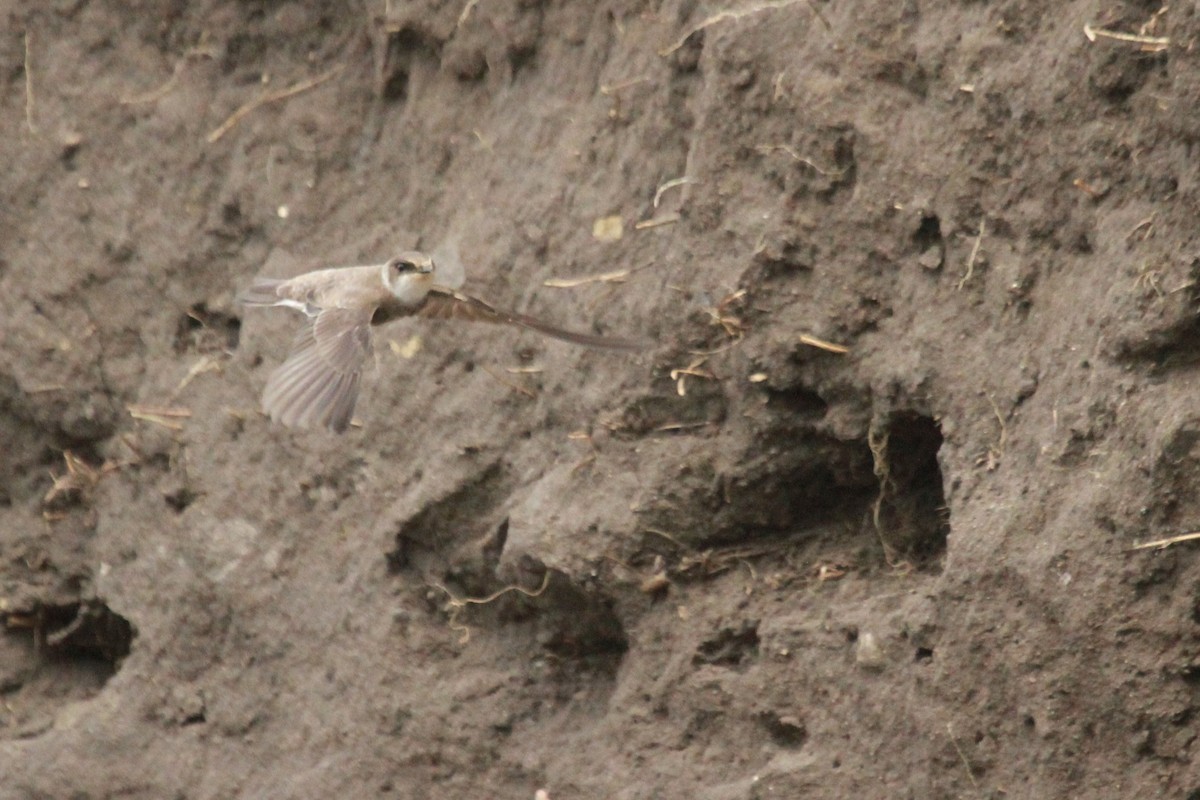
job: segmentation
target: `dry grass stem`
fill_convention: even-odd
[[[31,34],[27,29],[24,35],[24,59],[23,63],[25,90],[25,114],[27,127],[30,133],[37,133],[37,128],[34,119],[34,94],[31,70],[30,49]]]
[[[215,48],[198,45],[187,50],[175,63],[170,77],[158,87],[143,93],[123,98],[119,101],[121,105],[136,105],[154,102],[165,96],[173,90],[183,72],[184,68],[189,61],[195,58],[214,58],[216,54]]]
[[[691,355],[702,356],[713,356],[731,350],[741,344],[741,339],[736,338],[731,341],[714,349],[708,350],[688,350],[687,353]]]
[[[964,274],[956,286],[957,290],[962,290],[965,285],[973,276],[974,268],[985,232],[986,228],[986,222],[985,218],[981,218],[978,233],[976,237],[970,254],[967,261]]]
[[[312,89],[332,79],[346,68],[343,63],[321,75],[276,92],[268,93],[243,105],[207,136],[208,143],[213,144],[221,138],[243,118],[258,108],[262,106],[283,100]]]
[[[670,189],[690,184],[700,183],[698,180],[687,176],[681,177],[666,181],[657,188],[653,200],[653,207],[657,209],[659,207],[663,194]]]
[[[833,28],[831,24],[824,14],[812,0],[806,0],[806,2],[815,17],[821,22],[828,32],[832,33]]]
[[[851,351],[849,347],[824,340],[817,337],[806,334],[802,334],[799,338],[800,343],[812,347],[836,354],[845,354]]]
[[[1084,25],[1083,32],[1090,42],[1095,42],[1098,38],[1102,38],[1141,45],[1140,49],[1145,52],[1160,52],[1167,49],[1170,43],[1170,37],[1162,37],[1125,33],[1102,28],[1093,27],[1090,23]]]
[[[494,153],[494,144],[492,140],[485,137],[482,132],[475,128],[472,132],[483,148],[489,153]]]
[[[677,213],[672,213],[659,218],[653,218],[639,221],[634,225],[635,230],[643,230],[673,224],[679,221],[682,217]]]
[[[675,381],[678,395],[682,397],[687,395],[685,378],[689,376],[709,380],[718,380],[717,376],[709,370],[702,368],[708,357],[701,357],[692,361],[688,367],[674,369],[670,370],[670,379]]]
[[[985,395],[992,409],[1000,429],[998,441],[994,446],[990,446],[983,460],[988,471],[994,471],[999,465],[1005,451],[1007,435],[1007,427],[1003,417],[997,405],[990,395]]]
[[[602,84],[599,88],[600,92],[606,96],[610,96],[622,90],[648,81],[649,77],[641,77],[630,79],[614,84]]]
[[[952,744],[966,768],[968,777],[973,788],[978,792],[980,787],[974,775],[974,770],[968,758],[955,737],[951,724],[947,722],[947,731]]]
[[[772,1],[749,6],[743,9],[722,11],[710,16],[698,24],[687,30],[676,42],[664,49],[659,51],[660,56],[667,56],[679,49],[695,34],[713,25],[726,21],[734,21],[764,11],[779,9],[794,5],[803,0],[772,0]],[[811,0],[804,0],[810,3],[811,8]]]
[[[205,355],[193,364],[170,396],[171,401],[174,401],[183,390],[199,375],[208,372],[220,372],[222,368],[220,362],[211,356]]]
[[[1200,531],[1197,531],[1157,540],[1137,544],[1128,549],[1131,551],[1150,549],[1163,549],[1176,544],[1191,541],[1200,540]]]
[[[1081,178],[1076,178],[1072,183],[1073,186],[1094,199],[1098,199],[1103,197],[1107,194],[1108,189],[1104,187],[1096,187]]]
[[[106,461],[99,467],[94,467],[70,451],[63,451],[63,457],[66,470],[62,475],[50,474],[52,485],[42,498],[44,518],[51,521],[63,518],[65,514],[60,513],[64,504],[74,500],[87,500],[92,491],[104,476],[119,469],[128,463]]]
[[[456,22],[456,28],[460,28],[465,24],[473,10],[477,4],[479,0],[467,0]]]
[[[843,170],[830,170],[824,169],[808,158],[800,155],[795,149],[788,145],[784,144],[765,144],[760,145],[755,148],[758,152],[766,155],[775,152],[782,152],[786,154],[796,161],[806,165],[823,176],[835,178],[842,176],[846,172]]]
[[[1155,214],[1152,213],[1150,216],[1142,220],[1133,227],[1126,235],[1125,239],[1128,240],[1141,233],[1139,240],[1144,241],[1149,238],[1152,234],[1154,227]]]
[[[728,336],[736,340],[741,339],[745,331],[745,326],[740,318],[729,312],[732,307],[740,305],[747,295],[746,289],[740,289],[724,297],[713,307],[704,310],[712,317],[712,323],[722,328]]]
[[[183,425],[176,420],[192,417],[191,410],[183,407],[163,407],[131,404],[126,406],[128,412],[133,419],[149,422],[174,431],[183,431]]]
[[[503,376],[486,366],[481,365],[482,370],[505,386],[514,391],[531,398],[537,398],[537,392],[530,388],[509,380]]]
[[[669,432],[693,429],[709,426],[714,423],[706,421],[699,422],[681,423],[677,422],[665,423],[653,429],[656,432]]]
[[[154,406],[138,404],[127,404],[127,410],[132,414],[137,414],[152,415],[161,417],[178,418],[191,418],[192,412],[189,408],[176,406]]]
[[[587,284],[599,282],[603,283],[622,282],[632,273],[630,269],[624,269],[576,278],[551,278],[544,281],[543,286],[554,288],[573,288]]]

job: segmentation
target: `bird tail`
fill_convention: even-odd
[[[286,281],[282,279],[268,278],[256,278],[251,285],[238,294],[237,301],[246,306],[271,306],[280,304],[281,300],[277,290],[280,285]]]

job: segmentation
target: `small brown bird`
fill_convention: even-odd
[[[373,351],[371,327],[405,316],[476,321],[506,324],[525,328],[568,342],[589,347],[629,351],[644,349],[644,343],[625,339],[602,337],[561,329],[530,316],[498,310],[482,300],[460,293],[456,287],[436,284],[439,269],[430,256],[409,250],[380,265],[321,269],[288,280],[259,278],[238,297],[246,306],[285,306],[302,310],[309,318],[296,337],[289,358],[269,376],[262,398],[262,410],[273,420],[290,427],[321,426],[340,433],[348,427],[358,398],[361,375],[366,361]],[[446,268],[448,283],[461,283],[461,276]]]

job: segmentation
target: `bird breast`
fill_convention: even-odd
[[[398,304],[410,308],[416,307],[423,303],[433,284],[432,274],[406,274],[401,276],[388,287]]]

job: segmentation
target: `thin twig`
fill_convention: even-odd
[[[800,343],[836,354],[845,354],[849,352],[850,348],[846,346],[837,344],[806,334],[801,334],[799,338]]]
[[[241,106],[227,120],[207,135],[207,141],[211,144],[218,141],[244,117],[261,106],[280,101],[312,89],[333,78],[345,69],[346,65],[342,64],[321,75],[277,92],[266,94]]]

